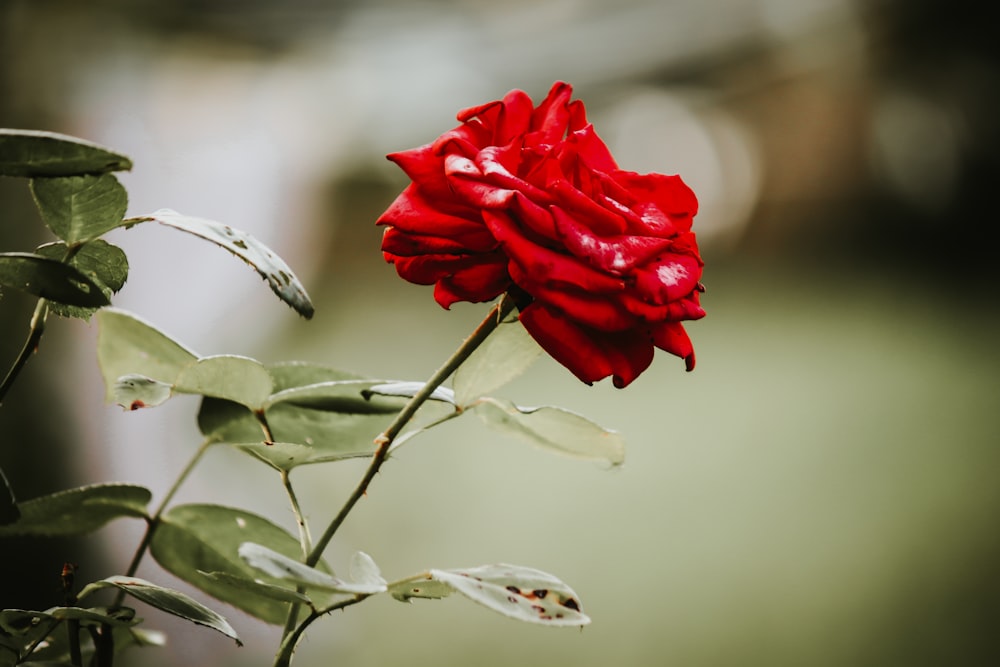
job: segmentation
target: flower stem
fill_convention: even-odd
[[[291,482],[288,470],[281,470],[281,479],[297,522],[303,559],[307,558],[312,547],[312,540],[308,525]],[[295,630],[299,612],[299,605],[290,605],[282,634],[283,639],[288,637]],[[300,593],[305,593],[305,588],[300,586],[296,589]]]
[[[284,636],[274,663],[273,667],[289,667],[294,649],[305,630],[316,620],[322,616],[337,610],[345,608],[361,602],[368,598],[372,594],[358,594],[353,597],[339,602],[320,610],[314,610],[291,632]]]
[[[40,298],[37,303],[30,322],[29,335],[17,358],[9,370],[0,386],[0,403],[1,405],[7,393],[28,361],[37,349],[45,329],[45,324],[48,313],[48,303],[46,299]]]
[[[0,385],[0,404],[2,404],[7,393],[32,355],[36,352],[45,329],[45,325],[49,310],[47,298],[38,298],[29,326],[29,335],[20,353]],[[83,245],[76,245],[68,248],[60,261],[67,266],[81,249]]]
[[[492,308],[490,312],[477,328],[452,355],[431,377],[423,387],[409,400],[386,430],[374,439],[376,450],[365,474],[340,511],[328,526],[311,551],[306,561],[308,566],[315,566],[334,535],[360,498],[364,496],[369,485],[387,458],[391,444],[410,420],[431,395],[472,353],[496,328],[500,322],[514,307],[513,301],[505,296]]]
[[[375,440],[376,450],[364,475],[341,509],[309,552],[305,562],[311,567],[316,565],[335,534],[359,500],[365,495],[370,484],[388,457],[392,443],[431,395],[486,339],[514,307],[513,301],[505,294],[475,330],[429,379],[426,383],[404,406],[393,421]],[[323,610],[314,611],[295,628],[286,622],[285,631],[273,667],[288,667],[298,641],[306,628],[321,615],[364,601],[369,595],[359,595]],[[291,605],[289,621],[298,615],[297,605]]]
[[[146,530],[141,541],[136,550],[125,574],[130,577],[134,575],[151,542],[154,533],[159,523],[161,516],[174,496],[208,449],[215,441],[210,437],[202,443],[169,489],[153,515],[148,519]],[[119,590],[112,606],[117,607],[121,605],[126,594],[124,590]]]

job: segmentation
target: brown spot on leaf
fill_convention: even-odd
[[[577,602],[574,598],[568,598],[560,603],[565,607],[573,610],[579,612],[580,610],[579,604]]]
[[[129,406],[129,410],[133,411],[139,409],[146,407],[145,403],[142,400],[136,399]]]

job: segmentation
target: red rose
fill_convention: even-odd
[[[430,144],[387,156],[413,180],[376,223],[386,226],[381,250],[403,279],[419,284],[435,284],[435,300],[445,308],[458,301],[483,302],[509,291],[520,309],[520,322],[549,354],[588,384],[611,375],[616,387],[624,387],[650,365],[655,346],[685,359],[688,371],[695,366],[693,347],[681,322],[705,316],[699,300],[702,263],[691,227],[698,200],[678,176],[622,171],[587,119],[582,101],[570,101],[572,88],[558,81],[537,108],[524,91],[513,90],[502,99],[459,112],[460,125]]]

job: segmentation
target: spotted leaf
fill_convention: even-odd
[[[125,220],[126,226],[152,221],[192,234],[224,248],[244,261],[261,275],[278,297],[307,319],[313,317],[314,307],[304,287],[286,263],[269,248],[248,233],[219,222],[184,215],[168,209],[162,209],[151,214]]]
[[[389,591],[397,600],[406,601],[412,598],[441,598],[454,591],[492,610],[517,620],[551,626],[582,626],[590,623],[590,618],[583,613],[577,595],[570,587],[554,576],[532,568],[503,564],[496,564],[464,569],[433,570],[390,585]]]

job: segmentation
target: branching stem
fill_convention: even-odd
[[[490,311],[484,320],[451,356],[434,373],[425,384],[403,407],[392,422],[374,441],[376,448],[369,465],[359,483],[308,554],[305,563],[311,567],[317,564],[326,548],[355,505],[366,493],[370,484],[388,457],[392,444],[419,409],[448,378],[486,339],[514,307],[513,301],[505,295]],[[361,602],[369,596],[359,595],[323,610],[314,611],[297,626],[292,627],[298,612],[297,605],[292,605],[281,643],[273,667],[288,667],[297,642],[308,625],[325,613]]]
[[[208,449],[215,441],[210,438],[202,442],[198,449],[186,465],[169,489],[153,515],[148,519],[146,529],[142,539],[135,552],[124,576],[133,576],[136,572],[141,561],[149,547],[154,533],[159,523],[161,516],[183,483],[189,476]],[[119,590],[115,598],[113,606],[117,607],[121,605],[126,594],[124,590]]]

